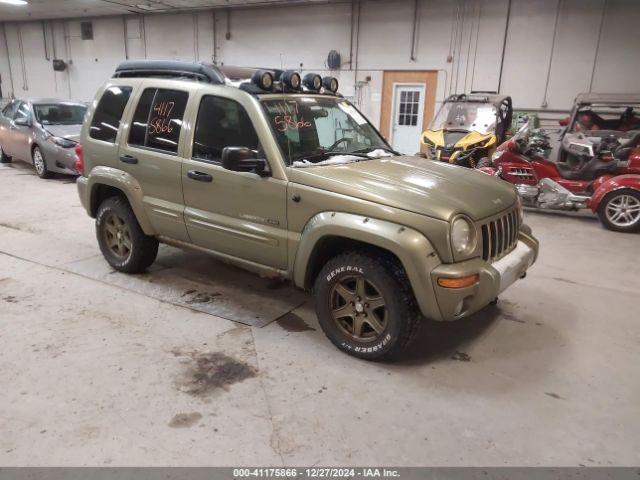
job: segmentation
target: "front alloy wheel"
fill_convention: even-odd
[[[107,246],[111,251],[112,254],[124,260],[129,255],[132,246],[131,237],[131,233],[127,225],[121,217],[114,213],[109,213],[106,218],[103,229],[104,239]]]
[[[321,328],[334,345],[353,356],[370,360],[377,360],[394,356],[402,351],[414,337],[421,317],[411,286],[402,265],[384,252],[364,251],[356,251],[339,254],[327,262],[316,277],[313,290],[316,311]]]
[[[51,174],[47,168],[45,159],[39,147],[35,147],[32,155],[34,168],[38,176],[43,179],[51,178]]]
[[[372,342],[379,339],[387,326],[387,310],[385,300],[376,286],[362,275],[358,274],[353,276],[346,276],[332,286],[330,295],[331,313],[334,322],[345,334],[351,336],[354,340],[362,342]]]
[[[602,201],[598,210],[598,214],[604,226],[610,230],[622,232],[633,232],[640,231],[640,192],[629,189],[623,189],[609,193]]]

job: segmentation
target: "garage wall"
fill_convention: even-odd
[[[640,22],[640,2],[627,0],[420,0],[416,3],[412,0],[358,0],[287,7],[251,8],[175,14],[93,18],[94,40],[80,40],[79,20],[44,22],[47,39],[47,56],[68,60],[69,72],[55,73],[45,55],[42,22],[5,23],[7,43],[0,34],[0,71],[4,95],[27,96],[61,96],[87,100],[123,58],[163,58],[210,61],[239,65],[265,65],[325,72],[327,52],[335,48],[342,56],[342,69],[337,72],[343,94],[354,98],[375,123],[379,120],[383,70],[433,70],[438,72],[437,100],[450,93],[474,90],[499,91],[513,95],[516,108],[560,110],[569,108],[576,93],[587,90],[636,92],[640,69],[637,26]],[[10,80],[6,49],[8,46],[13,88]]]

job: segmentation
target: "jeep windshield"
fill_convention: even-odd
[[[261,103],[283,154],[287,166],[300,167],[354,162],[394,154],[388,145],[376,130],[352,104],[341,98],[313,96],[288,96],[284,97],[262,99]]]
[[[449,130],[454,130],[475,131],[482,134],[490,133],[495,131],[497,115],[497,110],[495,106],[491,104],[479,102],[469,102],[461,101],[459,102],[445,102],[432,122],[432,130],[442,129]]]

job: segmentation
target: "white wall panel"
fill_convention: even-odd
[[[516,105],[527,108],[537,108],[541,106],[543,100],[548,68],[551,52],[556,13],[559,0],[512,0],[511,15],[508,32],[503,69],[501,91],[511,95]]]
[[[607,0],[602,33],[598,53],[592,91],[599,92],[640,93],[640,1],[634,0]]]
[[[438,100],[455,91],[496,90],[499,82],[508,0],[419,0],[415,59],[410,59],[414,16],[414,0],[362,0],[358,43],[354,40],[354,58],[357,45],[358,73],[349,64],[352,16],[350,3],[327,3],[290,7],[232,9],[227,40],[227,12],[217,9],[215,26],[212,10],[168,15],[126,16],[126,46],[131,59],[149,58],[211,61],[214,53],[214,29],[217,61],[230,65],[258,65],[326,72],[326,56],[333,48],[342,55],[342,70],[333,73],[338,77],[345,96],[356,94],[362,108],[376,123],[379,117],[383,70],[438,70]],[[513,95],[516,108],[539,108],[544,103],[548,71],[549,85],[546,97],[549,109],[567,108],[577,92],[588,90],[598,47],[593,90],[631,92],[640,90],[637,80],[640,76],[640,0],[512,0],[501,92]],[[51,31],[55,33],[57,57],[70,62],[68,72],[54,73],[50,62],[45,59],[41,22],[21,22],[27,90],[23,89],[22,62],[18,47],[16,22],[6,24],[15,96],[71,96],[88,101],[125,55],[125,29],[122,17],[94,19],[94,40],[80,40],[78,20],[48,23],[50,54],[53,58]],[[8,64],[4,47],[0,42],[0,70],[3,92],[9,94]],[[561,7],[553,57],[552,49],[556,10],[559,3]],[[598,46],[598,36],[603,2],[607,9]],[[372,77],[356,91],[354,85],[368,77]]]

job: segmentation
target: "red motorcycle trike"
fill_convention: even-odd
[[[608,229],[621,232],[640,232],[640,132],[629,132],[621,137],[604,137],[586,154],[583,161],[569,165],[550,161],[544,157],[545,144],[544,133],[523,130],[498,147],[492,158],[492,166],[480,168],[484,173],[496,175],[516,186],[524,205],[541,209],[572,210],[588,208],[598,215],[603,225]],[[536,139],[531,141],[532,134]]]

